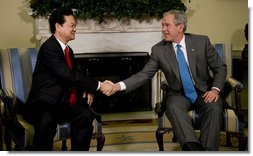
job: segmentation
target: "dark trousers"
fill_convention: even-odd
[[[220,97],[217,102],[207,103],[203,101],[202,95],[199,96],[195,104],[191,104],[183,95],[177,95],[168,95],[166,103],[166,111],[165,113],[171,123],[178,140],[181,146],[183,147],[185,143],[192,143],[201,144],[207,150],[213,150],[215,151],[219,149],[220,136],[220,132],[222,127],[223,119],[223,105]],[[198,112],[200,116],[200,138],[197,138],[192,122],[191,118],[189,117],[188,112],[193,109]]]
[[[94,118],[91,112],[87,106],[79,105],[72,106],[66,105],[61,106],[57,106],[54,108],[47,107],[41,108],[41,111],[35,115],[37,122],[34,123],[35,134],[34,135],[34,145],[32,150],[39,151],[49,151],[53,150],[53,141],[56,133],[56,129],[57,123],[67,121],[71,124],[71,150],[76,151],[88,151],[90,146],[93,128],[92,123]],[[37,101],[36,105],[45,106],[49,106],[45,102],[41,101]]]

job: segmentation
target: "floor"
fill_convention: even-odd
[[[153,111],[145,111],[141,112],[136,112],[114,113],[102,114],[103,130],[106,139],[104,147],[102,152],[157,152],[159,151],[157,142],[156,141],[155,132],[157,128],[157,114]],[[172,133],[167,133],[169,134],[164,134],[164,144],[165,152],[171,152],[182,151],[178,143],[172,143]],[[224,144],[225,140],[224,134],[221,134],[221,142],[220,151],[226,152],[233,151],[237,152],[238,146],[237,140],[234,138],[232,138],[233,146],[229,147]],[[90,151],[95,153],[96,149],[96,140],[92,140]],[[56,142],[54,150],[59,151],[61,147],[61,142]],[[69,147],[69,138],[67,141]]]
[[[157,128],[157,114],[153,111],[145,111],[141,112],[133,112],[102,114],[103,128],[103,132],[106,138],[106,142],[103,151],[106,152],[113,152],[117,151],[124,152],[134,151],[138,152],[142,151],[143,152],[158,152],[158,147],[155,136],[155,132]],[[164,145],[165,151],[169,152],[176,151],[182,151],[178,143],[174,143],[171,141],[172,137],[171,133],[164,135]],[[225,146],[225,136],[224,132],[221,136],[221,142],[220,151],[237,151],[238,149],[237,139],[232,138],[233,146],[229,147]],[[91,151],[96,151],[96,142],[95,145],[91,147]]]
[[[130,112],[118,113],[114,113],[102,114],[102,121],[114,121],[127,120],[131,120],[148,119],[157,119],[157,114],[153,111],[141,111],[139,112]]]
[[[103,132],[105,136],[105,144],[102,151],[103,153],[112,152],[122,153],[137,152],[160,153],[156,139],[155,133],[157,128],[157,119],[156,121],[157,115],[149,110],[148,112],[138,112],[116,113],[104,114],[102,115],[103,119]],[[165,133],[164,136],[164,153],[171,153],[182,152],[180,146],[176,141],[176,143],[172,142],[172,133]],[[223,132],[221,135],[221,145],[219,150],[224,153],[232,151],[238,153],[246,153],[249,151],[238,151],[238,141],[234,138],[232,139],[233,145],[231,146],[226,146],[225,141],[225,135]],[[97,146],[96,140],[92,140],[91,144],[90,153],[96,152],[96,144]],[[55,150],[60,150],[61,142],[58,142],[58,145]],[[70,139],[66,142],[69,144]],[[196,132],[198,136],[200,132]]]

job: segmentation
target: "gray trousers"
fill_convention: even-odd
[[[205,103],[203,100],[202,95],[198,97],[198,98],[194,104],[192,104],[182,95],[168,95],[166,102],[166,111],[165,113],[172,125],[175,134],[181,147],[187,142],[196,142],[201,143],[206,150],[210,150],[215,151],[219,150],[220,138],[220,133],[223,123],[223,105],[220,97],[217,102],[209,103]],[[188,111],[193,109],[200,114],[200,138],[197,138],[195,131],[192,124],[192,119],[188,116]]]

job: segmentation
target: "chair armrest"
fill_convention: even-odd
[[[102,133],[102,115],[98,113],[92,108],[90,106],[90,109],[93,114],[96,121],[95,125],[96,124],[95,130],[96,129],[95,131],[99,133]]]
[[[235,97],[235,101],[233,102],[238,103],[240,103],[241,98],[240,97],[241,92],[243,88],[243,84],[239,81],[231,77],[229,79],[228,77],[225,83],[222,91],[222,96],[223,94],[224,98],[228,98],[226,97],[232,92],[234,92],[235,96],[234,99]]]
[[[161,84],[161,88],[163,92],[168,92],[169,85],[168,87],[167,81],[162,81]]]
[[[241,91],[243,87],[243,84],[237,80],[233,78],[229,78],[226,80],[226,84],[227,82],[231,87],[237,91]]]
[[[155,112],[159,114],[157,115],[162,115],[164,113],[165,109],[165,105],[166,97],[168,90],[168,86],[167,81],[162,81],[161,84],[160,89],[161,87],[162,95],[162,101],[161,101],[157,103],[156,104],[155,108]]]
[[[97,121],[97,122],[101,123],[102,121],[102,119],[101,114],[97,113],[94,109],[90,107],[91,112],[93,113],[94,117]]]
[[[242,113],[241,110],[241,96],[240,94],[243,88],[243,84],[239,81],[235,79],[230,77],[229,79],[228,77],[224,85],[224,87],[222,93],[222,94],[224,97],[224,99],[227,98],[230,93],[232,93],[232,104],[234,105],[229,105],[225,100],[225,108],[229,109],[233,109],[237,115],[239,120],[241,121],[245,120],[242,118],[244,118]]]
[[[230,93],[234,91],[234,92],[238,94],[239,92],[239,95],[243,87],[243,84],[237,80],[233,78],[229,77],[231,78],[227,78],[227,80],[225,82],[222,92],[221,92],[224,98],[227,98]]]

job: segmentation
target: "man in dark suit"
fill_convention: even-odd
[[[145,66],[141,71],[127,79],[115,84],[113,92],[107,91],[103,93],[109,96],[117,91],[122,90],[129,92],[142,85],[146,81],[153,78],[153,77],[159,69],[164,73],[166,79],[169,85],[169,94],[167,95],[166,112],[165,112],[173,127],[174,131],[183,150],[219,150],[220,132],[222,125],[223,104],[219,94],[223,87],[226,77],[227,70],[225,65],[218,55],[214,48],[211,44],[207,36],[188,34],[185,33],[187,25],[187,18],[183,11],[172,10],[165,13],[162,20],[162,31],[164,39],[152,47],[151,57]],[[195,96],[192,100],[188,95],[186,89],[190,84],[184,85],[185,79],[186,76],[180,77],[184,74],[179,73],[181,70],[179,65],[181,61],[177,61],[178,57],[178,51],[182,52],[186,61],[186,69],[190,78],[191,83],[193,87],[189,94],[195,94]],[[190,119],[188,115],[188,111],[194,109],[200,113],[201,122],[200,131],[200,139],[197,138]],[[213,78],[209,73],[209,68],[213,73]]]
[[[23,115],[25,119],[33,124],[35,130],[34,139],[34,146],[32,150],[48,151],[53,149],[53,140],[56,133],[56,127],[58,122],[67,121],[70,123],[71,131],[71,144],[72,150],[89,150],[92,132],[93,129],[92,124],[94,118],[89,108],[93,101],[93,93],[98,90],[102,90],[106,88],[112,91],[112,86],[107,85],[98,81],[84,76],[76,70],[73,51],[67,44],[71,40],[75,39],[76,27],[76,23],[72,10],[54,10],[49,19],[50,30],[52,34],[41,46],[39,51],[35,68],[33,75],[32,84],[27,101],[25,105],[25,110]],[[70,98],[71,95],[74,98]]]

